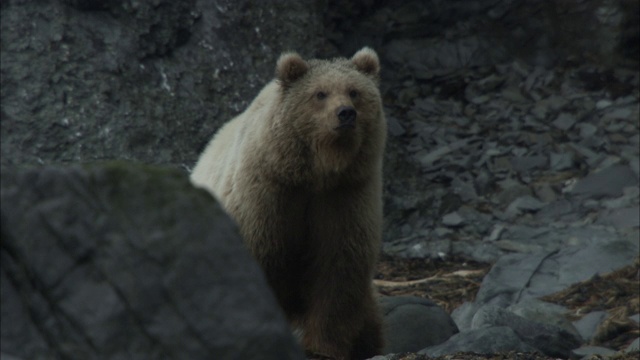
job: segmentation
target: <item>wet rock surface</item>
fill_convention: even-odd
[[[588,310],[584,317],[567,319],[567,308],[540,299],[631,264],[638,255],[640,216],[640,165],[638,39],[638,2],[597,0],[554,2],[483,0],[466,2],[361,0],[315,2],[311,5],[293,1],[167,1],[144,2],[124,1],[99,2],[70,0],[47,2],[2,2],[1,158],[4,192],[6,166],[82,162],[103,159],[128,159],[188,170],[216,128],[242,110],[271,75],[279,52],[293,49],[306,56],[348,56],[365,44],[376,48],[383,64],[382,91],[389,127],[384,186],[385,212],[383,256],[406,260],[458,261],[460,271],[473,262],[484,263],[483,280],[448,269],[445,277],[414,284],[413,296],[436,291],[456,276],[472,296],[444,297],[437,304],[451,314],[459,333],[448,327],[423,333],[416,329],[431,315],[450,325],[438,306],[405,303],[387,314],[387,321],[397,327],[409,317],[417,328],[390,340],[395,351],[416,351],[445,357],[454,352],[497,352],[497,358],[527,358],[566,357],[568,347],[573,357],[637,349],[637,341],[590,348],[614,322],[633,335],[639,324],[627,318],[640,310],[626,309],[624,318],[606,308]],[[72,263],[109,255],[89,252],[71,258],[55,248],[42,254],[60,254],[59,262],[48,271],[35,271],[49,261],[46,256],[19,259],[34,266],[23,285],[4,248],[24,237],[10,234],[5,222],[12,220],[3,197],[2,321],[26,324],[17,328],[3,327],[2,358],[53,347],[40,322],[24,317],[56,311],[75,313],[81,321],[105,321],[111,317],[83,309],[77,302],[104,301],[125,319],[136,312],[108,296],[110,290],[81,271],[74,273]],[[57,287],[67,270],[87,287],[66,289],[79,300],[52,310],[36,307],[44,301],[30,282]],[[75,333],[79,344],[102,344],[107,337],[62,323],[60,337]],[[31,313],[17,299],[23,289],[39,296]],[[78,212],[79,223],[91,228],[101,223]],[[167,315],[168,324],[157,332],[179,328],[181,320]],[[534,340],[518,329],[524,324],[540,331]],[[195,339],[179,351],[199,352]],[[499,350],[478,339],[502,340]],[[397,296],[399,291],[380,286],[382,294]],[[153,344],[141,340],[140,349],[153,349]],[[402,279],[413,282],[412,267]],[[81,199],[93,199],[94,193],[81,193]],[[430,344],[425,335],[444,343]],[[83,188],[71,181],[66,188]],[[85,243],[77,252],[93,248]],[[75,349],[55,349],[65,353]]]

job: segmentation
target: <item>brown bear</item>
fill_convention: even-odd
[[[379,354],[382,349],[381,320],[373,294],[372,277],[381,241],[382,207],[382,157],[386,139],[386,124],[378,88],[380,64],[376,53],[366,46],[349,59],[305,60],[295,53],[282,54],[276,65],[276,79],[266,85],[245,111],[223,126],[213,138],[199,159],[191,175],[192,182],[211,191],[238,224],[246,245],[262,267],[278,301],[294,328],[302,330],[302,344],[307,351],[337,359],[363,359]]]

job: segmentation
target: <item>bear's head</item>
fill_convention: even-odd
[[[296,140],[303,143],[313,164],[309,164],[313,169],[315,175],[337,174],[351,168],[373,166],[380,161],[385,141],[386,127],[378,85],[380,66],[378,56],[372,49],[365,47],[357,52],[351,59],[339,58],[331,60],[305,60],[296,53],[286,53],[279,58],[276,68],[276,79],[280,89],[279,107],[280,111],[280,126],[286,127],[295,134]]]

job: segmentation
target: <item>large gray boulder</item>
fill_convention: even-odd
[[[25,169],[3,168],[1,187],[2,240],[1,245],[1,351],[3,355],[27,359],[46,358],[109,359],[303,359],[302,354],[258,266],[243,247],[235,226],[207,192],[193,188],[185,175],[175,170],[120,163],[102,165]]]

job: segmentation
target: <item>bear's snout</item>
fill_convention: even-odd
[[[336,112],[339,122],[337,129],[351,128],[355,128],[356,122],[357,113],[355,109],[351,106],[339,106]]]

